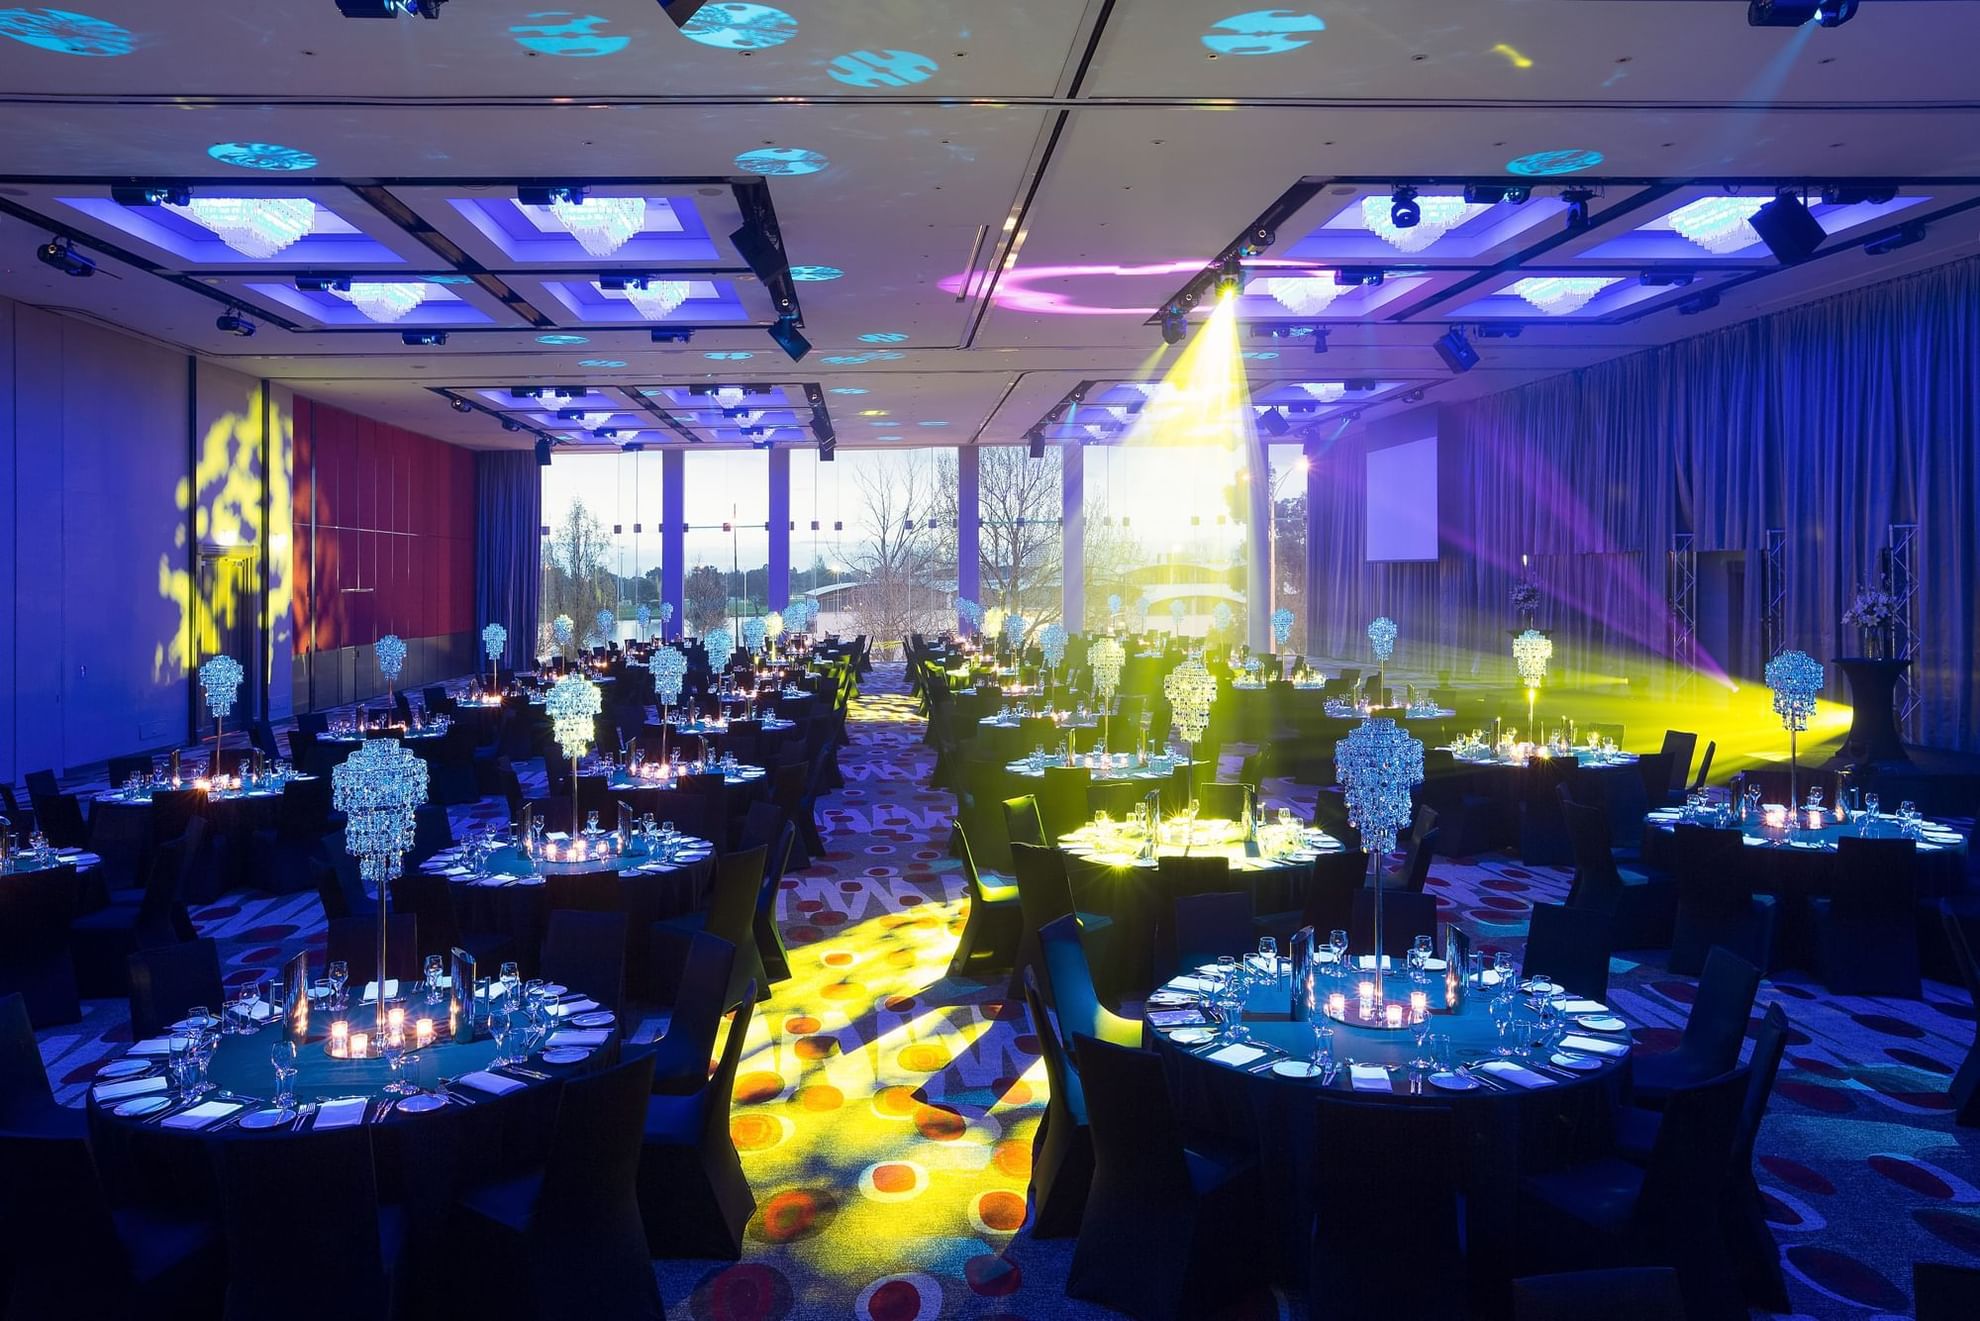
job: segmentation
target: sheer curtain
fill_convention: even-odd
[[[505,625],[509,640],[503,670],[526,666],[534,657],[540,587],[541,469],[529,451],[486,451],[477,454],[476,618],[475,631],[478,654],[480,630],[492,621]]]
[[[1980,599],[1980,547],[1973,522],[1980,507],[1980,261],[1963,261],[1442,410],[1443,462],[1456,465],[1457,507],[1442,510],[1447,552],[1434,564],[1363,563],[1363,445],[1348,443],[1316,456],[1310,477],[1314,649],[1323,656],[1362,657],[1366,619],[1387,612],[1420,637],[1412,668],[1499,676],[1513,620],[1507,596],[1527,554],[1547,597],[1540,620],[1570,656],[1649,659],[1669,651],[1665,589],[1671,533],[1694,532],[1698,552],[1760,552],[1769,526],[1787,532],[1787,643],[1825,660],[1859,648],[1839,619],[1856,584],[1874,580],[1892,523],[1917,523],[1915,683],[1922,700],[1922,741],[1935,746],[1980,747],[1980,679],[1976,679],[1975,608]],[[1759,638],[1758,578],[1747,595],[1748,636]]]

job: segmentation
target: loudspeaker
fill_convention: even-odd
[[[1826,233],[1804,204],[1792,194],[1784,192],[1755,212],[1749,223],[1779,262],[1784,265],[1799,263],[1813,254],[1827,237]]]

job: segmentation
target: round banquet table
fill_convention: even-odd
[[[0,885],[5,885],[11,877],[30,875],[64,866],[73,867],[75,874],[75,912],[79,914],[102,908],[109,902],[105,869],[99,854],[75,848],[51,849],[36,852],[21,850],[10,854],[0,862]]]
[[[284,795],[285,779],[270,785],[251,789],[205,790],[205,801],[198,813],[206,818],[212,833],[223,840],[213,874],[214,893],[189,893],[181,897],[191,902],[207,902],[246,883],[248,846],[254,832],[272,827]],[[130,868],[136,884],[141,884],[154,841],[152,788],[141,789],[135,796],[124,788],[98,794],[91,803],[92,842],[102,841],[103,850],[116,850],[117,862]],[[313,776],[293,775],[288,778],[307,780]]]
[[[1118,820],[1099,830],[1092,823],[1060,836],[1056,849],[1066,857],[1068,877],[1077,911],[1108,916],[1115,926],[1106,940],[1115,979],[1126,985],[1146,985],[1152,979],[1156,932],[1173,921],[1174,903],[1180,892],[1161,875],[1159,858],[1225,858],[1230,871],[1228,888],[1252,891],[1257,911],[1277,911],[1287,906],[1285,895],[1302,895],[1313,862],[1321,853],[1340,852],[1344,846],[1323,832],[1302,828],[1289,848],[1276,851],[1264,843],[1248,845],[1242,840],[1236,821],[1200,818],[1189,843],[1170,837],[1158,844],[1155,858],[1141,858]]]
[[[1151,786],[1168,784],[1174,777],[1175,768],[1183,763],[1172,758],[1155,758],[1136,764],[1136,759],[1128,754],[1118,754],[1103,761],[1090,755],[1075,757],[1074,768],[1085,767],[1089,772],[1091,782],[1096,784],[1146,782]],[[1028,780],[1043,780],[1046,766],[1034,767],[1030,759],[1026,757],[1007,762],[1005,769],[1009,774]],[[1045,764],[1056,767],[1064,763],[1057,755],[1049,755]]]
[[[1519,1177],[1607,1151],[1612,1115],[1628,1081],[1630,1032],[1589,1032],[1569,1021],[1570,1034],[1623,1047],[1621,1055],[1585,1054],[1600,1067],[1576,1073],[1543,1062],[1527,1070],[1544,1081],[1533,1088],[1494,1076],[1470,1091],[1444,1091],[1404,1067],[1385,1068],[1388,1080],[1367,1091],[1353,1086],[1348,1063],[1403,1067],[1415,1050],[1409,1031],[1362,1028],[1329,1020],[1338,1070],[1325,1089],[1331,1097],[1382,1104],[1447,1106],[1452,1109],[1458,1126],[1460,1180],[1471,1206],[1483,1212],[1469,1217],[1473,1262],[1511,1262],[1515,1257],[1509,1199]],[[1266,1254],[1268,1268],[1285,1283],[1303,1283],[1308,1227],[1326,1174],[1324,1155],[1314,1150],[1314,1108],[1322,1080],[1282,1076],[1274,1067],[1280,1061],[1308,1059],[1315,1048],[1311,1025],[1294,1019],[1291,981],[1282,959],[1279,981],[1251,988],[1243,1024],[1262,1053],[1240,1064],[1216,1059],[1231,1042],[1189,1043],[1187,1028],[1144,1029],[1164,1063],[1170,1090],[1186,1129],[1208,1132],[1256,1155],[1270,1211],[1260,1222],[1283,1227]],[[1474,990],[1456,1012],[1433,1011],[1431,1032],[1450,1036],[1456,1061],[1475,1064],[1492,1059],[1498,1038],[1483,995]],[[1390,998],[1400,998],[1409,988],[1405,974],[1389,979]],[[1517,1017],[1533,1017],[1522,995]],[[1440,984],[1431,984],[1434,1004],[1441,994]]]
[[[477,1041],[430,1045],[406,1071],[407,1080],[444,1094],[448,1103],[418,1114],[384,1106],[389,1070],[382,1060],[344,1061],[328,1056],[320,1035],[298,1047],[298,1072],[292,1083],[300,1117],[294,1122],[251,1131],[237,1120],[271,1108],[276,1085],[268,1054],[279,1033],[268,1025],[249,1035],[221,1036],[209,1069],[206,1102],[238,1103],[241,1107],[205,1128],[167,1128],[177,1104],[142,1117],[118,1117],[114,1108],[132,1097],[98,1100],[93,1086],[86,1103],[92,1143],[108,1184],[129,1196],[160,1199],[195,1212],[219,1207],[210,1148],[227,1141],[277,1141],[308,1137],[322,1112],[303,1113],[314,1102],[365,1097],[360,1122],[371,1130],[382,1201],[406,1203],[409,1213],[444,1219],[460,1181],[542,1156],[554,1121],[560,1080],[608,1066],[618,1059],[622,1019],[600,1029],[605,1035],[582,1060],[559,1066],[532,1054],[520,1071],[494,1071],[518,1086],[497,1096],[459,1080],[488,1067],[496,1047],[484,1033]],[[147,1072],[117,1082],[140,1081],[164,1074],[163,1056],[144,1056],[154,1061]],[[417,991],[407,1004],[415,1018],[428,1008]],[[562,1027],[553,1027],[544,1045],[553,1044]],[[320,1010],[312,1021],[328,1021]],[[445,1018],[444,1002],[434,1016]]]
[[[1846,823],[1825,815],[1821,828],[1796,827],[1792,832],[1751,817],[1738,822],[1746,847],[1742,852],[1747,880],[1754,890],[1794,900],[1829,894],[1837,860],[1837,840],[1847,837],[1899,838],[1900,833],[1894,817],[1882,816],[1872,825],[1861,817]],[[1914,874],[1921,899],[1953,894],[1962,888],[1969,842],[1956,829],[1929,821],[1916,844]],[[1644,818],[1643,855],[1646,865],[1668,871],[1674,864],[1674,827],[1684,823],[1681,809],[1653,811]],[[1698,824],[1716,824],[1716,819]]]
[[[1626,838],[1618,812],[1642,804],[1640,757],[1630,753],[1603,754],[1577,748],[1572,755],[1538,755],[1522,760],[1497,756],[1460,757],[1448,746],[1435,749],[1448,757],[1427,767],[1424,799],[1434,805],[1471,795],[1490,800],[1490,841],[1493,846],[1517,850],[1522,862],[1529,865],[1572,866],[1572,847],[1554,788],[1561,783],[1578,784],[1573,794],[1577,802],[1600,802],[1610,805],[1611,827],[1617,839]],[[1623,820],[1634,822],[1633,813]]]

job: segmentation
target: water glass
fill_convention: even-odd
[[[1276,937],[1267,935],[1259,938],[1258,947],[1257,964],[1260,970],[1267,978],[1277,981],[1279,969]]]
[[[387,1065],[390,1079],[383,1090],[389,1094],[396,1095],[415,1090],[402,1080],[401,1071],[406,1055],[406,1034],[402,1031],[386,1031],[380,1050]]]
[[[1314,1067],[1323,1071],[1332,1067],[1335,1030],[1321,1021],[1315,1020],[1312,1025],[1313,1045],[1310,1061]]]
[[[270,1050],[270,1061],[276,1076],[276,1088],[274,1101],[278,1109],[286,1110],[294,1108],[293,1080],[299,1071],[297,1043],[285,1038],[275,1041]]]
[[[344,960],[331,960],[327,967],[331,1003],[328,1007],[333,1011],[344,1011],[348,1006],[347,990],[349,979],[348,963]]]
[[[1511,1030],[1515,1017],[1515,1003],[1510,997],[1494,997],[1487,1008],[1498,1035],[1496,1054],[1510,1057],[1514,1052],[1512,1043]]]
[[[1510,952],[1506,950],[1495,951],[1493,966],[1495,981],[1494,987],[1496,995],[1500,997],[1510,997],[1517,989],[1513,960]]]
[[[446,974],[446,965],[443,956],[437,954],[427,955],[424,961],[424,971],[427,1003],[438,1004],[443,998],[442,982]]]
[[[239,986],[233,1011],[235,1023],[230,1034],[241,1035],[252,1035],[258,1027],[253,1011],[261,999],[260,984],[258,980],[252,980]]]
[[[588,810],[586,814],[585,833],[594,835],[599,833],[599,812],[595,810]]]
[[[1451,1037],[1446,1034],[1432,1034],[1429,1039],[1429,1056],[1437,1069],[1446,1072],[1452,1071],[1456,1063],[1456,1057]]]
[[[513,995],[521,985],[521,979],[519,973],[519,965],[514,961],[505,961],[500,966],[498,981],[502,982],[504,995]]]

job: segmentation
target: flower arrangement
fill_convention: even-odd
[[[644,641],[652,620],[652,609],[646,602],[640,602],[636,609],[636,617],[640,639]]]
[[[659,614],[664,626],[671,622],[675,614],[675,607],[673,602],[664,602],[660,605]]]
[[[1039,639],[1041,650],[1048,666],[1055,670],[1063,662],[1069,639],[1068,635],[1063,625],[1055,622],[1046,626],[1041,632]]]
[[[1005,614],[1002,623],[1002,635],[1006,643],[1014,647],[1021,645],[1028,627],[1026,619],[1014,612]]]
[[[612,610],[601,608],[594,617],[594,631],[602,640],[609,641],[616,632],[617,618]]]
[[[1897,620],[1898,603],[1893,595],[1879,586],[1859,584],[1850,604],[1842,615],[1842,624],[1867,632],[1880,632],[1893,626]]]
[[[375,655],[379,670],[390,684],[397,680],[401,673],[408,654],[407,644],[396,634],[386,634],[375,643]]]
[[[1528,579],[1520,579],[1513,584],[1510,592],[1511,604],[1516,615],[1522,618],[1531,618],[1539,608],[1541,596],[1538,584]]]
[[[1381,616],[1370,622],[1366,631],[1375,657],[1378,662],[1386,663],[1392,657],[1398,634],[1396,623],[1386,616]]]

